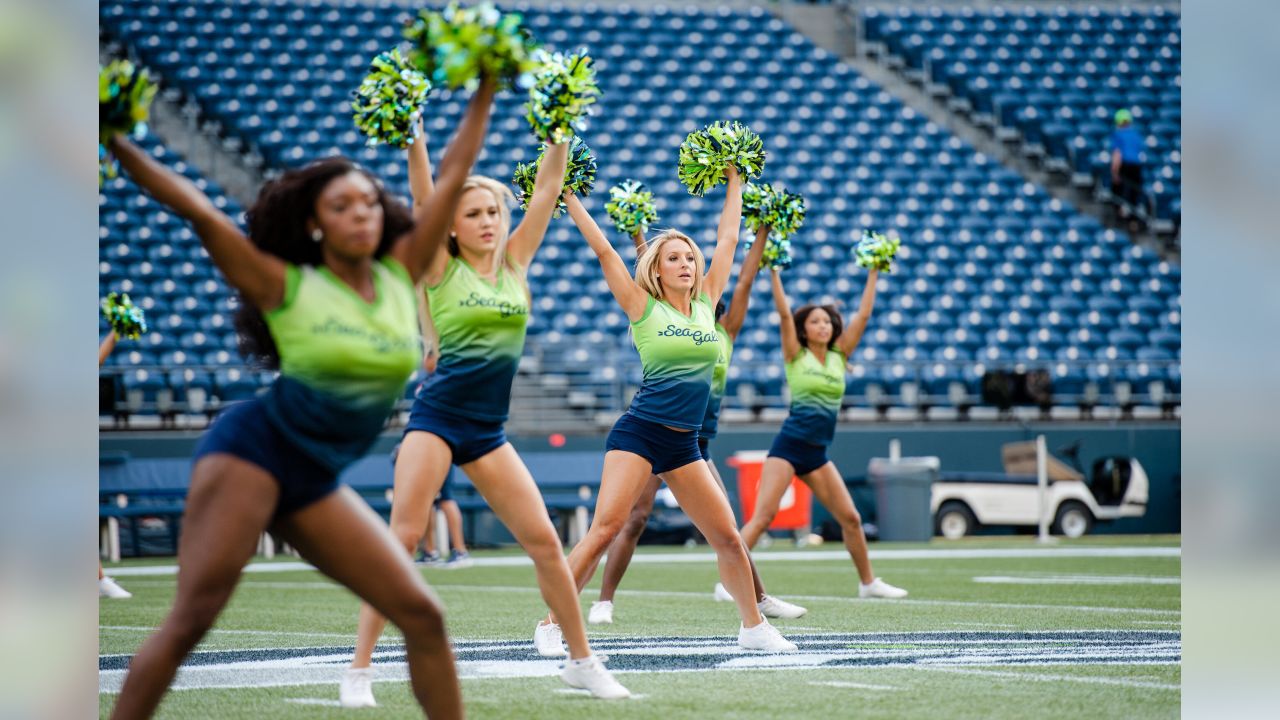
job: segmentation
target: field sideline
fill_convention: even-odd
[[[912,592],[902,601],[858,600],[854,569],[837,544],[799,550],[779,547],[754,553],[769,592],[810,608],[807,617],[774,623],[801,647],[799,653],[783,656],[752,655],[735,649],[737,618],[731,605],[711,600],[716,566],[707,548],[642,547],[616,598],[615,624],[588,627],[592,640],[636,698],[607,705],[564,687],[556,677],[557,663],[539,658],[531,648],[532,628],[544,610],[531,567],[518,551],[476,551],[477,566],[461,570],[422,570],[447,605],[468,714],[472,718],[594,718],[1023,717],[1176,717],[1180,710],[1181,648],[1181,559],[1178,536],[1098,536],[1042,548],[1026,537],[917,544],[873,543],[872,558],[878,574]],[[157,717],[358,718],[416,717],[398,635],[390,628],[378,648],[377,710],[344,711],[337,707],[337,682],[354,642],[357,601],[350,593],[294,560],[255,562],[218,624],[183,669]],[[108,714],[130,655],[164,615],[174,595],[173,558],[129,562],[106,569],[136,596],[131,600],[100,602],[100,711]],[[583,594],[584,610],[595,597],[599,577]]]

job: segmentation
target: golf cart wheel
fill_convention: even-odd
[[[1094,519],[1088,508],[1081,503],[1073,501],[1061,503],[1056,514],[1052,529],[1053,533],[1070,538],[1079,538],[1089,533],[1092,528]]]
[[[947,501],[939,509],[936,517],[935,528],[936,534],[948,539],[959,539],[974,532],[977,527],[977,521],[971,510],[964,503],[957,501]]]

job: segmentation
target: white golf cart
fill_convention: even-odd
[[[1002,451],[1006,473],[944,473],[932,487],[931,509],[934,517],[935,533],[949,539],[957,539],[972,533],[981,526],[1013,526],[1033,528],[1039,524],[1040,492],[1035,471],[1035,451],[1034,442],[1006,444]],[[1096,522],[1145,515],[1150,482],[1138,459],[1118,456],[1104,457],[1095,461],[1087,484],[1078,460],[1079,442],[1059,451],[1073,460],[1074,469],[1050,456],[1048,462],[1047,506],[1053,533],[1076,539],[1090,532]]]

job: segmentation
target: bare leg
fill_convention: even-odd
[[[433,513],[432,502],[442,487],[451,463],[451,453],[447,444],[436,435],[416,430],[407,434],[402,443],[395,467],[394,492],[390,523],[392,535],[399,540],[407,557],[411,560],[415,547],[422,541],[429,517]],[[362,604],[359,615],[357,640],[351,668],[364,668],[370,665],[373,651],[386,623],[386,618],[368,604]]]
[[[607,558],[599,597],[600,601],[612,601],[618,585],[625,573],[652,511],[656,495],[662,481],[658,475],[652,475],[640,495],[621,531],[609,546],[607,552]]]
[[[392,620],[403,631],[413,693],[429,718],[460,718],[464,715],[453,653],[447,638],[442,604],[424,581],[401,544],[387,529],[380,518],[349,488],[344,488],[284,518],[277,526],[284,538],[321,571],[349,588],[379,612]]]
[[[458,504],[454,499],[441,502],[440,506],[445,515],[452,548],[465,553],[467,549],[463,534],[462,515]]]
[[[234,591],[243,567],[256,550],[259,537],[269,524],[280,494],[276,481],[264,469],[228,454],[210,454],[195,463],[184,515],[178,557],[177,593],[170,613],[134,656],[112,716],[118,719],[151,717],[184,658],[205,635]]]
[[[561,619],[561,628],[572,659],[581,659],[591,655],[579,601],[578,590],[571,573],[557,532],[547,513],[536,483],[512,446],[509,443],[462,467],[495,513],[534,561],[539,586],[544,600],[553,613]]]
[[[861,522],[861,518],[843,481],[833,462],[828,463],[800,478],[812,488],[815,496],[841,525],[844,543],[854,563],[862,583],[869,584],[875,579],[869,558],[867,543]]]
[[[779,504],[794,473],[794,467],[788,462],[777,457],[768,457],[764,465],[753,516],[743,527],[741,531],[743,541],[748,548],[753,548],[761,535],[765,532],[778,511]]]
[[[716,553],[721,578],[725,587],[734,598],[745,627],[755,627],[763,621],[753,595],[751,571],[745,546],[736,528],[733,513],[723,492],[717,487],[705,462],[698,461],[669,472],[665,476],[681,507],[705,537]]]
[[[576,588],[580,592],[590,580],[600,558],[621,530],[651,474],[652,465],[641,456],[623,450],[610,450],[605,456],[601,485],[597,497],[594,517],[586,535],[571,551],[567,560],[576,582]],[[553,612],[548,617],[549,621],[556,622],[556,616]]]
[[[750,564],[755,595],[757,602],[763,601],[765,596],[765,590],[758,571],[750,554],[750,548],[746,545],[744,540],[744,549],[747,553],[748,563]],[[727,500],[728,496],[727,488],[713,460],[708,460],[707,464],[713,479]]]
[[[436,515],[434,503],[432,507],[427,513],[427,524],[420,544],[424,552],[428,554],[436,552],[435,535]]]

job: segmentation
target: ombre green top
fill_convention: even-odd
[[[421,358],[415,294],[409,273],[398,261],[388,256],[372,263],[375,298],[370,303],[325,267],[287,265],[283,304],[263,314],[280,356],[280,375],[263,398],[270,418],[286,437],[318,462],[336,471],[362,457],[379,434],[391,410]]]
[[[845,392],[845,372],[846,356],[837,350],[827,349],[825,363],[821,363],[806,346],[784,367],[791,397],[790,414],[781,428],[781,433],[812,444],[827,445],[832,442],[838,415]]]
[[[705,292],[691,303],[691,315],[685,316],[664,300],[649,297],[643,317],[631,323],[633,339],[641,358],[643,373],[643,380],[628,409],[628,413],[645,420],[685,430],[699,430],[708,409],[715,366],[721,355],[721,338],[715,329],[714,310]]]
[[[452,414],[486,422],[505,422],[509,415],[511,387],[523,352],[529,315],[529,295],[520,270],[509,258],[501,264],[495,284],[485,280],[461,257],[451,257],[441,282],[426,289],[432,321],[438,336],[439,357],[435,372],[423,382],[417,397],[428,405]]]

